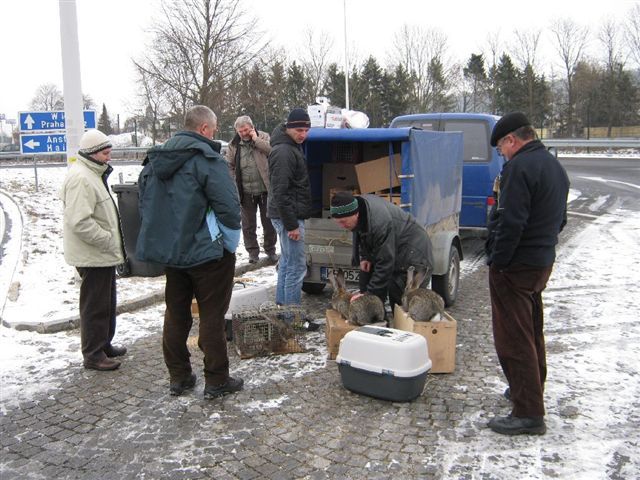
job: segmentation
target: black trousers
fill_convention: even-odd
[[[263,228],[263,249],[267,255],[275,254],[275,250],[277,239],[277,234],[270,219],[267,216],[267,193],[260,195],[252,195],[244,193],[242,197],[241,210],[241,220],[244,246],[251,257],[258,257],[260,251],[256,231],[257,225],[256,214],[259,207],[261,223]]]
[[[489,276],[494,342],[499,361],[509,384],[513,406],[512,415],[519,417],[543,416],[545,412],[543,395],[547,372],[545,344],[543,329],[543,305],[541,295],[552,271],[552,267],[536,267],[524,265],[512,265],[501,271],[491,265]]]
[[[104,350],[111,346],[111,342],[115,334],[116,324],[116,282],[115,267],[76,267],[82,280],[80,288],[80,297],[79,301],[80,319],[81,349],[85,362],[98,362],[106,357]]]
[[[163,349],[164,359],[172,382],[184,380],[192,371],[187,341],[193,322],[191,311],[191,305],[194,294],[198,304],[200,317],[198,346],[204,354],[204,371],[206,385],[217,385],[226,381],[229,376],[229,365],[224,317],[228,309],[233,288],[233,278],[235,270],[236,255],[225,250],[224,255],[221,259],[209,262],[195,267],[183,269],[167,267],[165,295],[166,307],[163,332]]]

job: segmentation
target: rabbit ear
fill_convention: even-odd
[[[422,284],[426,275],[426,271],[425,270],[421,270],[416,273],[416,274],[414,278],[414,288],[419,288]]]
[[[337,276],[337,282],[339,287],[344,289],[345,287],[345,281],[344,272],[342,269],[338,269]]]
[[[413,266],[410,266],[407,270],[407,279],[406,284],[405,291],[409,291],[414,288],[413,287],[414,270],[415,270]]]
[[[334,290],[337,290],[338,288],[337,282],[335,276],[333,272],[333,270],[329,270],[328,274],[328,278]]]

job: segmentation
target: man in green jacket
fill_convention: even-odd
[[[112,146],[107,136],[97,130],[88,130],[80,140],[79,158],[69,169],[60,193],[64,205],[63,224],[64,257],[69,265],[75,266],[82,280],[79,298],[81,345],[85,368],[103,371],[118,369],[120,362],[112,358],[126,354],[126,348],[112,345],[116,324],[116,287],[115,266],[123,263],[125,258],[118,211],[107,186],[107,179],[113,168],[106,163],[110,160]]]
[[[230,377],[224,318],[231,299],[236,258],[235,253],[240,233],[240,205],[236,187],[230,175],[227,163],[220,153],[220,144],[212,140],[217,130],[216,114],[206,106],[199,105],[191,108],[186,112],[184,129],[161,146],[150,149],[139,179],[139,205],[141,224],[136,250],[138,260],[165,265],[166,281],[165,295],[166,307],[163,332],[163,353],[170,377],[170,394],[179,395],[195,386],[196,376],[192,371],[189,352],[186,343],[192,325],[191,304],[194,295],[199,305],[200,320],[198,345],[204,354],[205,398],[213,398],[242,389],[243,380]],[[210,227],[221,233],[213,238]]]

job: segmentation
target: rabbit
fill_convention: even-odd
[[[440,295],[430,289],[421,288],[420,286],[425,278],[425,270],[415,273],[415,269],[412,265],[407,271],[407,281],[404,293],[401,300],[403,310],[415,321],[428,322],[439,313],[441,317],[444,313],[444,301]]]
[[[340,313],[349,323],[359,326],[385,321],[385,312],[383,303],[380,298],[372,294],[366,293],[352,302],[353,294],[347,291],[345,286],[344,273],[340,269],[335,277],[332,271],[329,274],[329,279],[333,287],[333,293],[331,301],[332,308]]]

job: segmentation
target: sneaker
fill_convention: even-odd
[[[495,432],[506,435],[533,434],[538,435],[542,435],[547,431],[543,416],[535,417],[517,417],[510,415],[503,417],[495,417],[490,421],[488,423],[488,427]]]
[[[191,389],[195,386],[196,382],[196,375],[193,373],[191,373],[190,376],[185,379],[178,381],[174,382],[170,382],[169,388],[170,390],[170,395],[175,396],[179,396],[183,394],[185,390]]]
[[[231,377],[229,377],[226,382],[218,385],[209,385],[205,386],[204,393],[204,399],[214,399],[222,396],[228,394],[240,391],[243,387],[244,382],[242,379],[238,379]]]
[[[259,259],[259,257],[257,256],[250,256],[249,259],[249,263],[252,264],[258,263]]]

